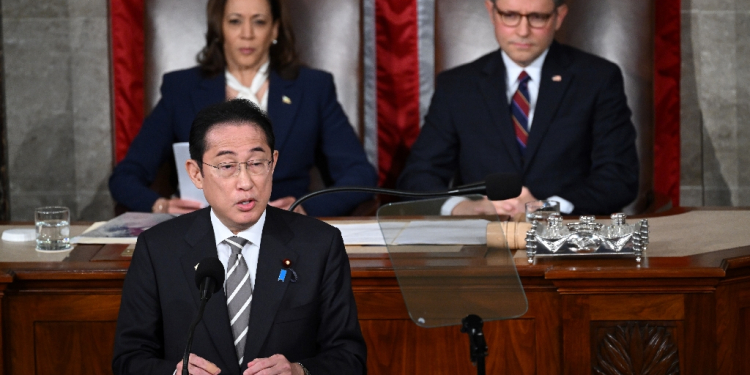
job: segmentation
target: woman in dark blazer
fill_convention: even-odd
[[[184,213],[200,208],[199,203],[176,198],[163,198],[149,188],[161,164],[170,157],[173,142],[187,142],[191,124],[198,111],[211,104],[237,97],[249,99],[268,111],[273,124],[279,158],[273,177],[273,190],[270,205],[287,209],[295,199],[307,193],[310,185],[310,170],[317,165],[331,186],[374,186],[377,181],[376,172],[367,160],[362,147],[339,103],[331,74],[300,66],[294,48],[294,37],[283,15],[280,0],[209,0],[207,7],[208,29],[205,46],[198,56],[199,67],[165,74],[161,88],[161,99],[145,121],[123,161],[116,166],[109,181],[110,192],[117,202],[134,211]],[[352,193],[321,196],[304,202],[302,211],[313,216],[335,216],[348,214],[358,204],[368,199],[369,195]]]

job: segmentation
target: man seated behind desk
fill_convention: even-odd
[[[255,374],[265,370],[264,374],[361,374],[365,372],[366,348],[360,329],[351,285],[349,264],[340,233],[334,228],[315,219],[268,206],[272,188],[272,178],[279,152],[274,150],[274,136],[269,119],[249,101],[238,99],[209,107],[198,113],[190,132],[190,159],[185,165],[195,185],[203,190],[210,207],[186,214],[156,226],[140,235],[124,285],[114,348],[113,370],[115,374],[179,374],[189,326],[198,312],[199,296],[194,282],[196,266],[205,257],[218,257],[228,271],[224,288],[208,301],[201,323],[196,327],[189,367],[190,374]],[[297,282],[293,282],[289,271],[283,281],[278,280],[285,260],[289,260]]]
[[[562,0],[486,0],[485,4],[493,25],[500,49],[465,65],[446,71],[437,77],[435,93],[423,127],[398,182],[400,188],[415,191],[435,191],[447,189],[452,180],[457,185],[480,181],[491,173],[515,173],[522,176],[524,184],[521,195],[514,199],[493,202],[453,199],[443,206],[443,214],[467,214],[496,212],[513,215],[524,212],[524,203],[538,199],[560,200],[562,213],[608,214],[619,210],[636,198],[638,186],[638,162],[635,144],[636,135],[624,92],[622,72],[614,63],[554,41],[554,34],[562,24],[568,9]]]

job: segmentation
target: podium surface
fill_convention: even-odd
[[[631,365],[637,371],[648,366],[662,370],[679,369],[680,374],[750,374],[750,272],[750,243],[741,243],[747,229],[743,222],[724,223],[731,238],[706,227],[684,228],[685,247],[709,249],[682,256],[677,247],[652,242],[645,260],[640,266],[631,258],[609,259],[575,259],[539,258],[534,265],[527,264],[524,250],[517,251],[514,259],[528,302],[528,311],[518,318],[485,323],[484,331],[490,351],[487,360],[487,374],[608,374]],[[12,260],[0,251],[0,366],[6,374],[109,374],[121,288],[130,261],[124,245],[79,245],[62,260]],[[469,362],[466,337],[454,326],[423,329],[411,321],[387,253],[381,246],[348,246],[353,286],[363,332],[368,348],[368,374],[472,374],[476,371]],[[689,210],[695,212],[741,213],[750,216],[750,211],[738,210]],[[652,233],[658,241],[659,226],[652,224]],[[671,253],[658,257],[660,246],[668,249]],[[686,209],[675,209],[669,214],[685,214]],[[353,219],[330,219],[339,222]]]

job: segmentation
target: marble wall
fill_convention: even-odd
[[[11,220],[33,220],[33,208],[45,205],[64,205],[70,207],[73,220],[98,220],[111,218],[113,211],[113,204],[106,185],[112,166],[110,75],[108,41],[107,0],[2,0],[2,13],[8,169]]]
[[[747,151],[750,146],[750,0],[682,0],[682,69],[681,92],[681,206],[750,206],[750,155]]]
[[[112,165],[111,96],[106,0],[2,0],[2,26],[7,144],[6,150],[9,191],[2,191],[9,197],[11,220],[32,220],[34,206],[55,204],[71,207],[74,220],[100,220],[112,217],[113,205],[106,184]],[[681,206],[720,205],[745,206],[750,204],[750,140],[750,0],[682,0],[682,30],[681,135],[682,141]]]
[[[9,220],[9,206],[7,170],[7,163],[5,162],[7,146],[6,139],[5,123],[4,76],[0,73],[0,220]],[[1,44],[0,47],[0,64],[3,64],[3,49]],[[0,16],[0,41],[2,39],[2,20]],[[2,14],[0,7],[0,15]]]

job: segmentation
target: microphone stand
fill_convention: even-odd
[[[201,302],[199,308],[198,314],[191,324],[189,331],[188,339],[184,354],[183,355],[183,362],[182,375],[189,375],[188,368],[189,357],[191,350],[194,331],[197,325],[202,318],[206,304],[211,296],[211,291],[213,288],[213,283],[215,282],[211,277],[207,277],[201,286]]]
[[[346,192],[360,192],[391,195],[416,198],[429,198],[468,194],[485,194],[486,190],[486,185],[479,183],[456,188],[451,190],[438,192],[424,192],[420,193],[401,191],[392,189],[373,187],[337,187],[320,190],[307,194],[298,199],[290,206],[289,211],[294,211],[295,208],[304,201],[317,196],[329,193]]]
[[[467,333],[469,337],[470,360],[477,366],[477,375],[485,375],[485,357],[488,356],[488,347],[482,331],[483,323],[482,319],[479,316],[471,314],[462,319],[462,324],[461,333]]]

